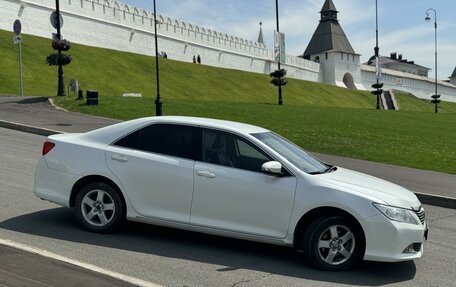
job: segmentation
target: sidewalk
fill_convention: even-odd
[[[122,287],[137,286],[132,284],[83,268],[54,259],[27,252],[8,246],[0,244],[0,286],[44,287],[57,286],[74,286],[97,287],[124,286]]]
[[[22,130],[27,126],[40,128],[34,133],[44,135],[53,134],[57,132],[85,132],[120,122],[120,121],[98,117],[79,114],[80,113],[72,113],[62,110],[54,108],[49,102],[47,98],[41,97],[4,97],[0,96],[0,115],[1,127],[12,128]],[[39,130],[44,130],[40,134]],[[8,125],[9,122],[13,124]],[[86,103],[82,101],[80,103]]]
[[[64,132],[84,132],[120,122],[119,121],[110,119],[63,111],[52,106],[46,98],[34,97],[0,97],[0,127],[8,128],[43,135],[47,135]],[[456,175],[442,173],[371,162],[321,154],[316,154],[316,156],[329,163],[344,167],[382,178],[405,187],[415,192],[422,203],[452,208],[456,209]]]

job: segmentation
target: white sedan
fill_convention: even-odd
[[[180,117],[151,117],[129,121],[81,134],[61,134],[48,137],[43,147],[43,155],[36,168],[34,194],[40,198],[68,207],[74,207],[77,218],[84,228],[96,232],[111,232],[126,220],[137,221],[250,240],[290,246],[302,251],[315,267],[327,270],[344,270],[361,259],[390,262],[418,259],[423,255],[423,243],[428,232],[423,208],[415,195],[405,188],[371,176],[323,163],[289,141],[266,129],[241,123],[202,118]]]

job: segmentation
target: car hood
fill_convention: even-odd
[[[365,194],[383,201],[392,206],[417,209],[421,204],[415,194],[407,189],[395,184],[382,179],[351,170],[338,167],[336,171],[331,172],[320,175],[323,181],[331,185],[340,187],[355,192]]]

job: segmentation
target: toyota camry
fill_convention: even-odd
[[[85,133],[50,135],[43,145],[42,156],[36,168],[34,190],[37,197],[74,209],[76,218],[84,228],[94,232],[112,232],[126,221],[136,221],[249,240],[289,246],[302,251],[309,262],[319,269],[330,270],[346,269],[361,260],[392,262],[417,259],[423,255],[423,243],[427,234],[427,225],[423,207],[415,195],[407,189],[381,179],[325,163],[279,135],[264,128],[241,123],[201,118],[164,116],[136,119]]]

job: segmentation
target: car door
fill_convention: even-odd
[[[203,129],[202,133],[203,139],[202,161],[196,161],[195,166],[194,194],[192,206],[190,223],[194,225],[269,237],[282,238],[286,236],[293,206],[297,180],[294,176],[289,174],[281,177],[266,174],[260,171],[263,163],[272,160],[269,156],[248,140],[234,134],[217,130]]]
[[[180,222],[189,223],[190,209],[193,192],[193,171],[195,159],[199,157],[198,152],[200,148],[200,133],[198,128],[188,126],[165,124],[155,124],[143,128],[130,134],[111,145],[106,152],[106,159],[108,167],[119,180],[124,188],[131,203],[136,211],[143,216]]]

